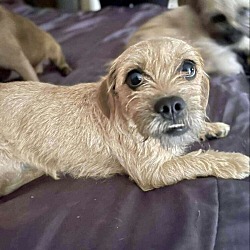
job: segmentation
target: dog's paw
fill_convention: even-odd
[[[66,66],[61,69],[60,70],[62,76],[66,76],[70,74],[72,71],[71,67],[67,66]]]
[[[230,126],[224,123],[218,122],[214,123],[207,123],[207,125],[205,131],[200,134],[200,139],[201,141],[210,140],[214,139],[223,138],[227,136],[230,130]]]
[[[226,153],[224,157],[223,156],[224,160],[218,167],[214,168],[214,172],[215,176],[226,179],[231,179],[229,178],[238,179],[243,179],[249,176],[250,174],[250,159],[248,156],[238,153]]]

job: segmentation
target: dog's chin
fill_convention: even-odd
[[[199,139],[199,133],[201,129],[201,123],[197,122],[199,120],[197,119],[196,118],[196,122],[191,122],[187,120],[185,121],[181,121],[173,123],[165,122],[161,120],[163,119],[155,118],[147,127],[147,129],[144,128],[144,135],[146,131],[147,136],[156,139],[160,141],[161,145],[165,148],[169,149],[170,148],[175,148],[177,147],[182,148],[187,146],[193,143]]]
[[[197,134],[192,131],[192,129],[187,126],[186,126],[182,128],[170,129],[166,131],[162,131],[162,133],[152,134],[152,137],[159,140],[161,144],[164,148],[174,148],[178,147],[180,148],[185,147],[191,144],[196,141],[197,141]]]

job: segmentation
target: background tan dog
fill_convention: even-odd
[[[64,76],[71,72],[71,69],[67,63],[63,54],[60,46],[50,34],[38,28],[36,25],[26,18],[10,12],[1,6],[0,7],[0,68],[16,71],[25,80],[39,81],[36,73],[42,73],[43,69],[42,62],[47,59],[52,61]]]
[[[236,50],[244,54],[249,57],[250,47],[249,33],[250,29],[250,19],[249,0],[196,0],[184,0],[189,5],[180,7],[170,11],[167,11],[151,19],[139,28],[132,36],[129,41],[127,47],[140,41],[165,36],[181,39],[188,42],[199,50],[204,60],[206,73],[210,73],[235,74],[243,72],[243,68],[237,59]]]
[[[228,125],[221,123],[209,123],[205,121],[209,90],[209,81],[203,70],[201,57],[192,47],[182,41],[170,38],[142,42],[130,47],[114,61],[109,73],[98,83],[79,84],[71,87],[57,86],[44,83],[28,82],[20,82],[0,85],[0,193],[4,196],[29,181],[45,173],[56,179],[61,173],[70,175],[76,178],[83,177],[104,178],[117,174],[128,174],[144,191],[172,184],[182,180],[211,175],[223,178],[243,178],[249,175],[249,158],[241,154],[210,151],[205,152],[199,151],[185,154],[186,147],[207,134],[219,137],[226,136],[229,130]]]

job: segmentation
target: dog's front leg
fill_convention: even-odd
[[[185,179],[192,179],[203,176],[213,176],[222,178],[227,179],[233,178],[234,179],[241,179],[246,178],[249,174],[249,157],[246,156],[239,153],[230,153],[211,151],[204,152],[200,151],[196,151],[183,156],[173,158],[162,165],[158,166],[143,166],[129,173],[139,186],[142,190],[146,191],[164,186],[173,184]]]
[[[200,134],[199,137],[201,141],[204,141],[208,139],[213,139],[222,138],[227,136],[230,130],[230,126],[224,123],[218,122],[213,123],[211,122],[205,122],[205,125],[203,130]]]

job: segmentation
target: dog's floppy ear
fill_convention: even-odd
[[[115,80],[112,73],[111,73],[103,79],[99,88],[98,93],[98,104],[100,108],[104,115],[108,118],[110,118],[111,111],[111,107],[113,104],[113,96],[115,92]]]

